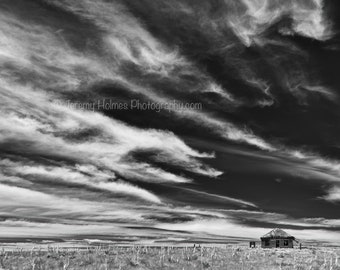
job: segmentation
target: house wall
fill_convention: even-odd
[[[261,247],[264,248],[276,248],[276,241],[280,241],[278,242],[279,246],[277,247],[282,248],[293,248],[293,240],[291,239],[268,239],[269,245],[266,245],[266,241],[265,240],[261,240]],[[285,240],[286,241],[288,241],[288,245],[284,245]]]

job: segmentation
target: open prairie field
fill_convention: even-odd
[[[301,250],[297,249],[264,249],[258,248],[252,249],[244,247],[231,246],[217,247],[173,247],[169,246],[163,247],[145,247],[141,246],[121,247],[114,246],[104,247],[96,247],[90,246],[87,248],[60,248],[56,247],[24,249],[19,248],[10,250],[2,249],[0,259],[2,269],[32,269],[36,270],[69,269],[86,269],[90,270],[95,269],[101,270],[112,269],[152,269],[156,270],[163,269],[171,269],[175,270],[188,269],[248,269],[290,269],[306,269],[310,270],[329,269],[340,269],[340,249],[320,247],[306,248]]]

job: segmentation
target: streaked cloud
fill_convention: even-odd
[[[274,189],[287,184],[286,177],[296,185],[317,183],[320,196],[312,194],[310,199],[332,206],[340,200],[338,182],[340,171],[336,151],[323,151],[327,133],[311,134],[310,142],[302,143],[299,136],[288,128],[310,128],[303,122],[305,114],[322,119],[328,129],[338,134],[332,116],[336,119],[338,98],[334,83],[320,72],[319,59],[313,57],[313,50],[318,50],[336,34],[321,0],[306,1],[256,0],[201,2],[194,5],[187,1],[102,1],[50,0],[27,2],[5,0],[0,7],[0,208],[3,237],[53,236],[58,237],[88,236],[99,231],[108,236],[123,235],[123,239],[185,239],[190,236],[204,236],[212,239],[216,236],[258,237],[268,231],[267,227],[277,225],[289,227],[294,235],[303,238],[313,237],[317,240],[330,240],[338,235],[338,218],[289,215],[281,204],[266,205],[262,195],[252,196],[249,190],[260,182]],[[196,102],[202,105],[200,110],[122,111],[106,109],[83,109],[72,107],[70,103],[93,104],[102,100],[125,101],[134,98],[153,103]],[[317,41],[311,51],[303,42]],[[274,196],[275,192],[268,192],[266,196]],[[268,182],[269,174],[275,183]],[[244,185],[240,191],[238,185]]]

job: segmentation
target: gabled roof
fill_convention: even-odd
[[[279,228],[275,228],[277,229],[274,229],[263,236],[262,235],[261,239],[270,239],[268,238],[277,239],[285,239],[289,238],[290,239],[294,239],[296,238],[292,236],[281,229]]]

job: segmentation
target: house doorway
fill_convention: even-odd
[[[276,248],[280,247],[280,240],[276,240]]]

